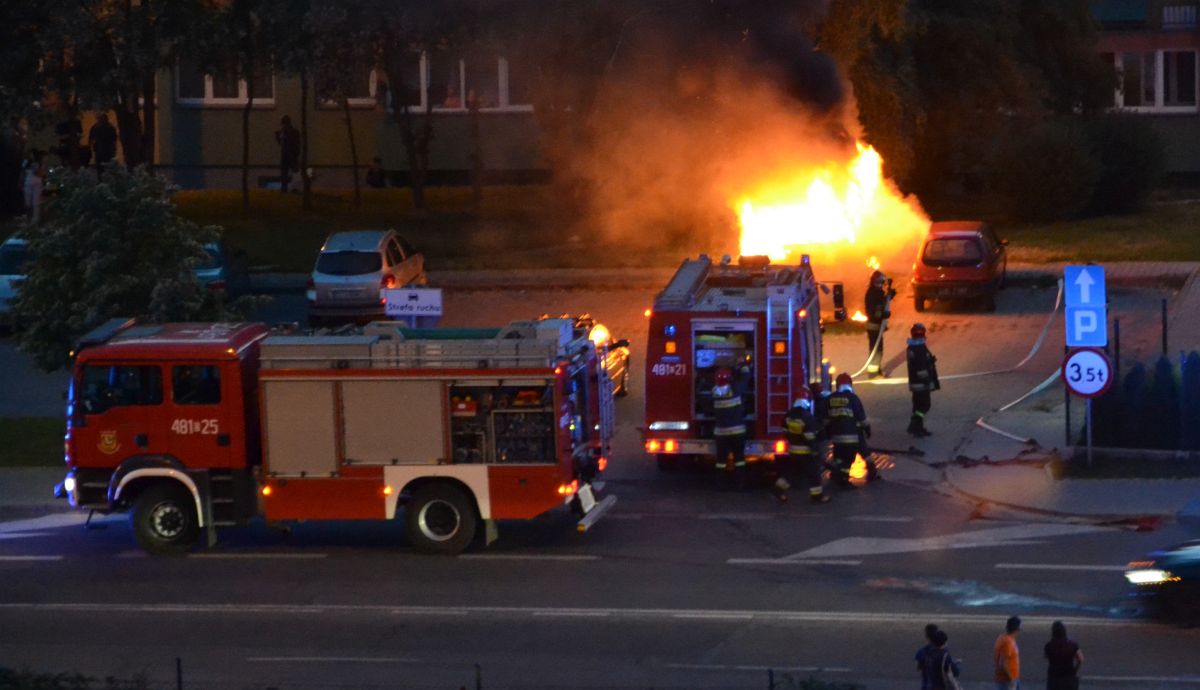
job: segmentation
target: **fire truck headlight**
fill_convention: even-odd
[[[63,488],[65,492],[69,494],[74,492],[76,488],[76,480],[74,476],[68,475],[63,482]]]
[[[689,422],[685,421],[654,421],[649,426],[650,431],[685,431],[689,429]]]

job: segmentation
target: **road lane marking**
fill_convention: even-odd
[[[285,553],[257,552],[255,553],[202,553],[188,554],[188,558],[193,559],[224,560],[241,560],[264,559],[289,560],[311,560],[328,558],[328,553]]]
[[[970,548],[1001,547],[1036,543],[1040,539],[1109,532],[1113,528],[1085,525],[1046,523],[1030,523],[1012,526],[964,531],[932,537],[911,538],[850,537],[837,540],[791,555],[788,559],[851,557],[866,555],[879,555]]]
[[[700,519],[705,520],[766,520],[778,517],[776,513],[727,513],[723,514],[707,514],[696,516]]]
[[[862,560],[842,559],[808,559],[778,558],[774,559],[766,558],[731,558],[726,560],[726,564],[735,565],[826,565],[857,566],[862,564]]]
[[[334,656],[320,657],[315,656],[311,657],[297,656],[281,657],[247,657],[245,661],[256,663],[335,663],[420,663],[419,659],[384,657],[338,657]]]
[[[611,613],[609,611],[599,610],[561,609],[562,610],[542,611],[538,611],[532,614],[536,617],[578,617],[601,618],[610,617]]]
[[[748,618],[758,621],[793,623],[855,623],[881,625],[893,625],[898,615],[909,616],[914,613],[851,611],[842,612],[763,609],[757,610],[656,609],[630,608],[578,608],[482,606],[418,606],[327,604],[257,604],[249,603],[215,604],[64,603],[0,602],[0,613],[15,611],[65,613],[147,614],[288,615],[355,614],[457,616],[467,615],[503,618],[529,617],[546,612],[589,618],[604,614],[612,620],[645,620],[658,621],[683,618],[694,620],[728,621],[732,617]],[[1082,616],[1023,616],[1027,624],[1048,626],[1057,619],[1068,625],[1110,628],[1158,628],[1160,624],[1150,621]],[[921,612],[918,618],[933,617],[948,623],[994,628],[996,619],[994,615],[933,612]]]
[[[1128,569],[1128,566],[1120,565],[1043,564],[999,563],[994,566],[997,569],[1020,570],[1072,571],[1122,572]]]
[[[913,522],[914,518],[910,516],[884,516],[858,515],[845,518],[849,521],[871,522],[892,523],[904,523]]]
[[[687,670],[716,671],[750,671],[757,672],[770,671],[783,672],[824,673],[849,673],[852,669],[845,667],[790,666],[774,666],[739,664],[732,665],[667,663],[663,666],[669,668]]]
[[[0,561],[9,562],[44,561],[60,561],[64,559],[64,555],[1,555]]]
[[[491,553],[478,553],[476,554],[460,554],[455,558],[466,560],[495,560],[532,561],[589,561],[600,560],[599,556],[594,555],[542,554],[513,554]]]
[[[1200,676],[1096,676],[1089,673],[1083,676],[1087,681],[1112,682],[1166,683],[1193,684],[1200,684]]]
[[[49,532],[33,531],[28,532],[0,532],[0,540],[8,540],[32,538],[48,536]]]

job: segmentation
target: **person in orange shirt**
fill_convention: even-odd
[[[1015,639],[1020,629],[1021,621],[1019,617],[1013,616],[1007,620],[1005,628],[1006,632],[998,637],[994,646],[994,677],[996,690],[1020,690],[1020,667],[1019,650]]]

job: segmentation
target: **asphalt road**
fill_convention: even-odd
[[[116,516],[85,532],[74,514],[0,525],[0,665],[128,677],[143,672],[155,687],[174,687],[175,658],[182,658],[186,688],[476,687],[476,664],[483,688],[767,688],[768,673],[859,682],[872,689],[916,687],[911,658],[927,621],[946,627],[953,652],[965,661],[967,688],[990,687],[990,646],[1008,614],[1026,618],[1022,642],[1027,687],[1039,686],[1044,670],[1039,653],[1053,619],[1064,619],[1087,653],[1086,688],[1200,688],[1200,631],[1144,620],[1126,594],[1121,565],[1187,536],[1175,525],[1147,533],[1002,515],[976,520],[974,507],[901,466],[884,470],[885,481],[836,495],[831,505],[779,504],[764,490],[732,492],[704,472],[659,473],[640,451],[642,361],[636,362],[632,396],[618,403],[619,435],[606,489],[620,496],[616,509],[588,534],[576,534],[566,513],[502,526],[498,543],[456,558],[423,558],[407,550],[400,524],[300,524],[286,535],[260,525],[224,532],[217,548],[178,559],[150,558],[136,550],[127,522]],[[939,310],[923,316],[943,373],[979,371],[1013,364],[1030,350],[1053,303],[1053,290],[1024,287],[1005,292],[997,314],[960,314]],[[546,312],[590,312],[636,344],[644,342],[649,290],[550,291],[512,293],[481,291],[448,294],[446,325],[487,325]],[[1058,365],[1062,332],[1055,326],[1045,346],[1018,372],[950,384],[934,398],[934,438],[919,443],[928,460],[952,457],[979,416],[1024,393]],[[881,446],[906,448],[907,396],[903,386],[861,386]],[[865,354],[865,337],[828,337],[828,354],[844,368],[857,368]],[[1135,323],[1153,295],[1113,290],[1115,302]],[[906,331],[912,315],[897,302],[894,333]],[[884,360],[896,366],[902,338],[892,337]]]

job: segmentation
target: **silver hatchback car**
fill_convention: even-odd
[[[309,320],[312,325],[366,321],[384,318],[384,306],[380,290],[386,288],[427,284],[423,255],[416,251],[400,236],[392,230],[337,231],[329,236],[320,251],[306,291]]]

